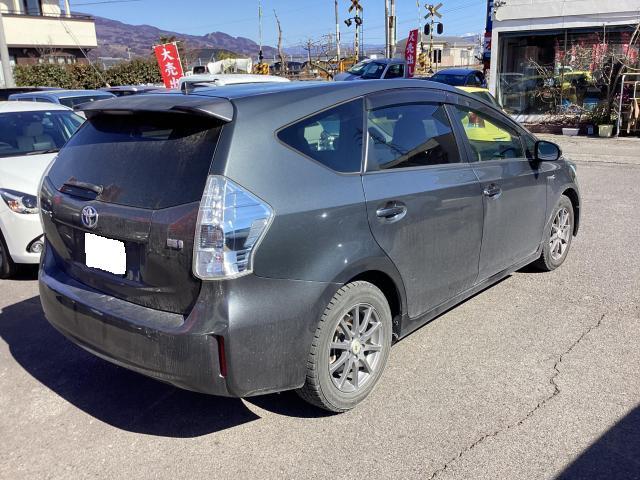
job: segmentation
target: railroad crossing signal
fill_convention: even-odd
[[[429,12],[427,16],[424,17],[426,18],[433,17],[442,18],[442,13],[441,15],[438,11],[443,5],[444,4],[440,3],[436,5],[425,5],[425,7],[428,11]]]
[[[359,0],[351,0],[351,5],[349,8],[349,12],[358,11],[362,11],[363,9],[359,2],[361,1]]]

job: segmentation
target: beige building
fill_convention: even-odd
[[[0,0],[6,39],[12,64],[55,63],[73,63],[86,61],[82,51],[86,51],[97,47],[97,41],[94,18],[84,15],[72,14],[68,0],[63,1],[64,8],[60,7],[60,2],[55,0]]]

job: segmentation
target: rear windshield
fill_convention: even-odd
[[[208,119],[180,114],[147,114],[125,115],[102,115],[89,119],[61,151],[49,173],[49,177],[58,190],[65,184],[81,182],[102,187],[102,193],[97,199],[105,202],[150,209],[160,209],[200,200],[221,128],[219,123]]]
[[[72,108],[78,105],[99,100],[113,98],[113,95],[109,94],[100,95],[99,93],[95,95],[86,95],[75,97],[65,97],[59,98],[59,102],[63,105]]]

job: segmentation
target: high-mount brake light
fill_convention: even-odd
[[[210,280],[234,278],[250,273],[253,267],[253,255],[258,244],[264,235],[273,216],[273,212],[270,206],[237,184],[223,176],[211,175],[207,180],[198,213],[194,243],[193,264],[193,272],[196,277],[205,280]]]

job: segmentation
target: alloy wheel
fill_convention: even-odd
[[[329,363],[328,367],[331,379],[336,388],[345,393],[353,393],[365,386],[379,367],[384,333],[378,314],[374,307],[368,304],[358,304],[353,307],[342,317],[338,323],[329,347]]]
[[[559,209],[555,216],[551,226],[551,234],[549,242],[550,254],[553,260],[558,261],[565,255],[570,241],[572,227],[571,224],[571,218],[568,209],[563,207]]]

